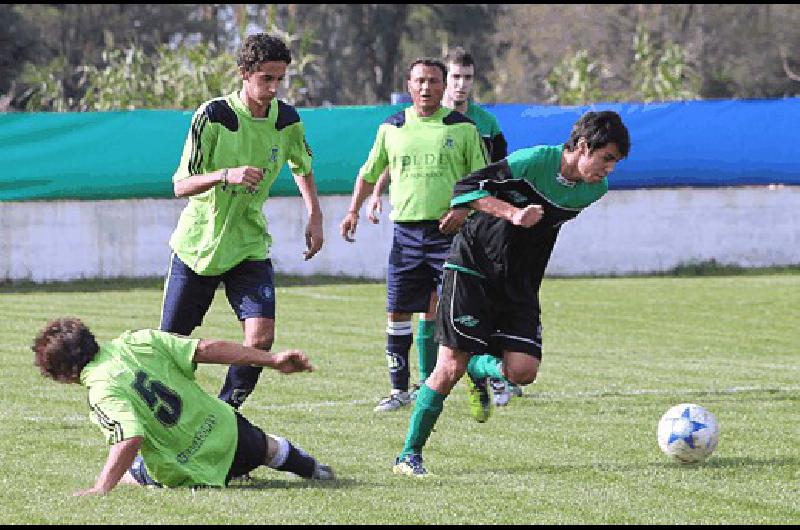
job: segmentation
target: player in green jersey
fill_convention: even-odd
[[[392,116],[380,125],[374,145],[356,180],[349,211],[340,225],[342,237],[352,242],[356,229],[360,207],[372,191],[381,173],[388,168],[391,174],[390,200],[393,208],[390,216],[394,223],[394,235],[387,276],[387,354],[392,388],[390,395],[380,401],[375,411],[391,411],[410,403],[408,355],[413,339],[411,319],[413,313],[431,312],[431,293],[440,281],[442,265],[447,254],[453,235],[464,221],[467,210],[448,208],[453,184],[466,174],[487,164],[485,148],[473,123],[460,113],[440,106],[445,88],[446,67],[439,60],[424,58],[413,62],[407,72],[408,89],[412,97],[412,106]],[[435,349],[429,348],[428,356],[420,364],[432,369],[435,362]],[[418,334],[432,341],[433,331],[431,327]]]
[[[36,337],[33,345],[34,363],[45,376],[64,383],[80,384],[87,387],[92,420],[106,435],[110,448],[107,461],[93,487],[75,494],[106,494],[120,482],[172,487],[225,486],[231,478],[243,475],[261,465],[288,472],[310,479],[333,479],[333,471],[284,438],[265,434],[227,404],[205,393],[195,381],[197,363],[208,363],[268,367],[285,374],[314,370],[307,357],[299,350],[272,353],[226,341],[193,339],[155,330],[128,331],[101,347],[87,327],[79,319],[57,319],[48,323]]]
[[[474,122],[485,144],[491,162],[497,162],[507,156],[507,143],[496,119],[492,114],[470,101],[475,73],[474,58],[461,47],[455,47],[449,51],[444,60],[447,70],[445,91],[442,102],[444,107],[451,108],[465,115]],[[435,290],[431,293],[429,310],[419,318],[416,341],[419,358],[419,380],[421,385],[435,366],[437,345],[434,339],[435,318],[438,296]],[[489,397],[486,380],[471,377],[467,380],[471,415],[479,422],[485,422],[491,413]],[[377,224],[382,210],[381,194],[389,181],[389,172],[385,171],[377,182],[367,206],[368,218],[373,224]],[[520,387],[499,379],[490,379],[494,403],[501,406],[507,404],[512,394],[518,396],[522,393]]]
[[[303,124],[294,108],[276,98],[277,89],[291,60],[290,52],[281,40],[263,33],[247,36],[237,58],[243,85],[240,91],[204,103],[194,114],[179,165],[173,177],[175,196],[189,198],[170,241],[173,253],[166,280],[160,330],[189,335],[200,325],[220,282],[225,285],[226,295],[243,329],[245,345],[267,350],[272,347],[275,331],[275,295],[273,266],[269,256],[271,239],[262,209],[280,169],[287,161],[302,196],[309,218],[305,234],[307,249],[304,256],[309,259],[319,251],[323,242],[322,217],[311,165],[311,152],[306,142]],[[237,409],[253,390],[261,372],[261,367],[231,366],[219,397]]]
[[[455,207],[467,206],[478,210],[464,224],[454,239],[452,249],[445,265],[441,301],[438,307],[436,338],[440,345],[436,367],[419,391],[403,449],[395,461],[393,472],[416,477],[427,476],[422,459],[422,450],[443,408],[444,400],[468,368],[479,377],[505,378],[522,385],[533,382],[537,374],[542,353],[539,288],[561,226],[603,196],[608,190],[607,177],[613,170],[617,162],[628,155],[630,144],[629,134],[619,115],[611,111],[586,113],[577,121],[566,144],[518,150],[503,160],[465,177],[456,184],[451,205]],[[495,357],[470,353],[490,351]]]

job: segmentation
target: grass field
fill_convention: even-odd
[[[242,413],[266,431],[285,435],[335,468],[340,478],[331,484],[311,484],[261,467],[250,485],[222,490],[150,490],[122,485],[105,498],[73,498],[72,491],[92,485],[108,453],[99,430],[88,421],[85,389],[44,380],[32,365],[31,338],[49,317],[79,315],[104,342],[126,329],[158,326],[161,297],[160,281],[86,282],[48,286],[0,286],[0,358],[3,388],[0,429],[0,523],[180,523],[305,524],[523,523],[800,523],[800,273],[754,275],[545,280],[542,291],[545,354],[537,383],[482,425],[470,419],[463,382],[456,387],[425,450],[426,466],[437,476],[423,481],[391,475],[391,466],[405,436],[410,409],[380,416],[371,410],[388,386],[384,355],[384,284],[338,281],[329,284],[279,277],[277,349],[297,346],[307,351],[317,366],[316,373],[288,376],[266,372]],[[685,466],[670,462],[656,447],[656,422],[670,405],[697,402],[715,413],[722,429],[717,452],[703,465]],[[196,336],[242,339],[222,291]],[[225,368],[200,366],[197,379],[209,392],[217,393]]]

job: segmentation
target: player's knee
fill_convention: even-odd
[[[507,367],[507,377],[512,383],[524,386],[533,383],[537,377],[538,369],[538,365],[525,365],[521,366]]]
[[[245,338],[244,345],[246,346],[255,348],[267,351],[271,350],[274,340],[274,335],[271,333],[261,333],[263,334],[258,334]]]

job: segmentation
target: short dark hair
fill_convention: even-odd
[[[630,149],[630,139],[629,134],[619,115],[613,111],[588,111],[575,123],[571,131],[570,137],[565,146],[569,151],[573,151],[581,137],[585,139],[589,148],[590,152],[603,147],[611,143],[615,143],[623,158],[627,157]]]
[[[80,319],[72,318],[59,318],[51,321],[39,332],[31,348],[35,354],[34,365],[39,367],[42,375],[64,383],[78,383],[80,379],[80,373],[87,364],[93,360],[100,348],[93,335]]]
[[[442,77],[446,82],[447,74],[447,69],[445,64],[440,60],[435,58],[427,57],[422,57],[414,60],[408,68],[407,71],[407,80],[411,80],[411,72],[416,65],[421,64],[425,66],[431,66],[439,68],[442,72]]]
[[[239,51],[237,58],[237,65],[249,72],[254,72],[258,64],[269,61],[281,61],[286,63],[287,65],[291,63],[291,53],[283,41],[278,38],[265,33],[256,33],[248,36],[243,43]]]
[[[451,64],[463,66],[474,66],[474,61],[473,56],[462,47],[460,45],[449,50],[447,54],[444,58],[445,65],[449,66]]]

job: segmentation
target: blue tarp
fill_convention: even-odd
[[[553,144],[563,142],[569,135],[572,125],[586,110],[612,110],[619,113],[630,132],[632,145],[629,158],[620,163],[608,181],[612,189],[686,186],[725,186],[760,185],[776,183],[800,185],[800,97],[776,100],[724,100],[639,104],[599,104],[590,106],[568,107],[537,105],[493,105],[485,108],[496,115],[512,150],[539,144]]]

